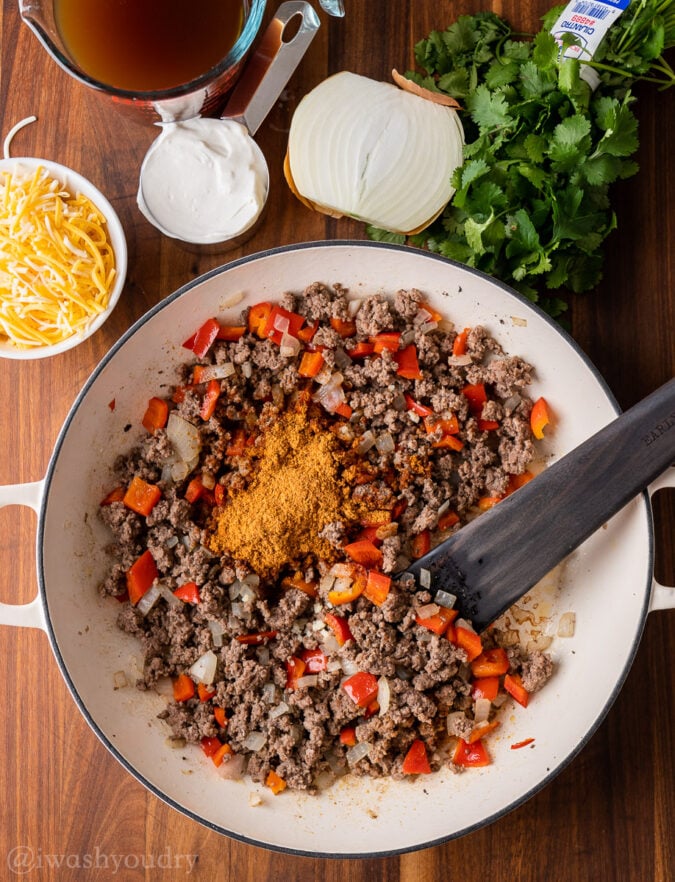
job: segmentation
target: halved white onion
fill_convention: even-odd
[[[335,216],[347,215],[395,232],[410,233],[421,230],[439,215],[453,194],[451,179],[454,171],[463,161],[463,130],[456,110],[439,105],[387,83],[343,71],[323,81],[303,98],[293,116],[289,136],[286,170],[289,183],[299,196],[318,209]]]

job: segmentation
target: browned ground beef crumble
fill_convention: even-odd
[[[328,606],[323,589],[316,598],[266,579],[242,598],[237,596],[238,581],[251,573],[246,561],[216,555],[207,547],[213,509],[202,501],[191,504],[183,498],[189,477],[210,472],[231,494],[247,486],[253,469],[250,458],[224,455],[236,429],[243,426],[256,437],[290,406],[299,389],[313,387],[297,373],[300,356],[283,357],[277,344],[248,333],[235,343],[217,342],[200,364],[234,363],[236,372],[223,381],[215,415],[205,422],[198,416],[204,389],[193,389],[173,408],[199,428],[202,453],[192,475],[176,484],[166,478],[166,464],[173,451],[164,429],[157,430],[115,463],[116,478],[125,485],[136,475],[161,487],[162,497],[146,519],[117,502],[101,507],[101,515],[113,534],[113,564],[101,590],[104,595],[123,595],[127,569],[147,548],[152,552],[162,583],[172,590],[191,580],[199,585],[200,603],[169,604],[162,597],[145,616],[125,601],[118,618],[119,627],[137,637],[143,648],[144,674],[137,686],[152,689],[160,678],[182,674],[208,649],[218,658],[214,699],[171,702],[162,714],[175,737],[196,743],[206,736],[222,735],[236,754],[246,754],[246,773],[261,782],[273,768],[289,787],[309,790],[347,771],[357,775],[400,777],[403,758],[414,739],[425,740],[432,770],[448,764],[448,713],[451,735],[467,736],[474,727],[469,668],[464,650],[415,623],[415,610],[433,600],[433,591],[423,590],[409,580],[394,580],[387,600],[378,608],[364,596],[334,611],[348,618],[353,639],[340,648],[319,625]],[[523,474],[533,457],[527,393],[532,368],[520,358],[506,355],[483,327],[472,327],[467,339],[468,364],[457,365],[451,355],[456,330],[424,327],[423,296],[417,290],[399,291],[391,301],[375,295],[363,301],[355,317],[356,337],[345,341],[329,326],[330,317],[351,318],[345,290],[316,283],[299,295],[284,293],[279,304],[321,324],[312,343],[323,345],[326,365],[341,372],[352,419],[332,417],[343,445],[354,446],[366,431],[391,434],[396,449],[382,454],[375,445],[364,456],[378,479],[354,488],[355,498],[366,493],[383,509],[405,500],[407,506],[381,543],[384,573],[400,572],[410,560],[410,538],[429,528],[438,542],[437,520],[448,505],[460,515],[459,526],[475,512],[478,499],[503,495],[512,475]],[[403,343],[415,342],[423,379],[411,380],[399,376],[391,353],[354,361],[346,353],[355,343],[384,331],[401,331]],[[391,699],[386,713],[368,716],[341,689],[346,670],[367,671],[388,681]],[[433,447],[420,418],[406,408],[405,393],[440,415],[458,416],[462,451]],[[342,665],[318,673],[318,685],[287,690],[286,660],[318,645]],[[511,671],[522,675],[525,688],[535,692],[549,677],[553,666],[547,655],[509,648]],[[482,418],[500,421],[498,430],[482,431],[461,388],[474,383],[485,383],[489,400]],[[357,742],[369,742],[370,752],[351,766],[338,734],[346,725],[355,725]],[[263,647],[244,645],[233,639],[238,635],[275,629],[278,635]],[[324,536],[338,546],[352,538],[341,523],[325,525]],[[323,561],[304,561],[305,579],[319,579],[330,567]],[[243,745],[252,732],[262,732],[265,744],[254,753]],[[224,734],[214,719],[214,706],[225,707],[229,720]],[[209,622],[218,622],[223,631],[223,646],[216,645]],[[189,383],[193,364],[184,365],[180,382]],[[289,710],[271,719],[270,712],[283,701]],[[493,646],[498,635],[484,635],[484,647]]]

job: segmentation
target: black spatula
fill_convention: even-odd
[[[480,631],[485,628],[675,461],[675,382],[673,378],[503,501],[470,523],[411,565],[406,571],[419,579],[421,569],[430,572],[432,593],[441,588],[457,597],[456,608]]]

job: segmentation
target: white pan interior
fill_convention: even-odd
[[[109,537],[97,519],[98,502],[110,488],[110,466],[118,453],[129,448],[141,433],[140,421],[149,398],[174,382],[174,367],[189,355],[180,345],[209,316],[235,321],[243,305],[227,306],[240,296],[244,303],[276,298],[286,290],[298,291],[314,281],[343,284],[355,297],[417,286],[431,305],[461,326],[484,324],[510,354],[521,354],[537,368],[533,396],[544,393],[555,416],[555,427],[543,451],[556,459],[615,417],[617,409],[600,377],[572,341],[536,309],[494,281],[432,255],[410,249],[358,242],[295,246],[245,258],[213,272],[179,290],[140,320],[101,362],[76,401],[60,435],[49,469],[38,544],[38,572],[54,650],[78,705],[104,743],[150,789],[196,819],[236,837],[275,848],[325,855],[385,854],[425,846],[469,831],[515,807],[553,776],[582,747],[611,704],[630,666],[646,616],[652,568],[651,516],[645,496],[638,498],[573,555],[560,590],[549,594],[552,630],[562,612],[575,610],[578,624],[572,639],[556,638],[550,650],[558,666],[553,679],[525,708],[507,704],[500,729],[488,741],[494,764],[457,775],[450,771],[401,782],[346,780],[316,798],[287,792],[277,797],[258,784],[224,781],[196,747],[174,750],[164,744],[169,731],[156,717],[166,699],[130,687],[113,690],[113,674],[123,669],[132,683],[139,670],[137,644],[114,626],[119,604],[98,598],[97,586],[108,566],[103,549]],[[534,747],[511,751],[510,744],[534,737]],[[552,506],[543,506],[541,514],[556,528]],[[263,804],[251,806],[250,793],[260,793]]]

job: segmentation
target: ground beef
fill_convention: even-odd
[[[222,381],[215,413],[202,420],[204,385],[194,381],[192,364],[183,366],[168,406],[198,431],[201,454],[184,476],[165,428],[154,431],[115,463],[114,478],[120,486],[99,509],[110,534],[112,563],[100,591],[123,601],[117,616],[118,627],[138,639],[144,656],[140,689],[154,688],[162,678],[189,674],[191,666],[208,652],[217,664],[212,686],[170,702],[161,715],[175,737],[194,743],[223,741],[246,760],[246,771],[254,781],[264,781],[272,769],[292,788],[313,791],[319,781],[345,774],[401,777],[405,754],[415,740],[423,739],[432,770],[447,762],[447,737],[468,738],[474,729],[471,667],[452,625],[436,634],[428,610],[435,597],[408,577],[390,578],[387,596],[372,600],[369,570],[391,575],[406,569],[420,539],[433,544],[474,516],[482,499],[506,495],[513,477],[525,473],[535,453],[529,423],[531,366],[518,357],[506,355],[484,327],[476,326],[465,335],[469,364],[457,364],[452,353],[458,330],[437,328],[419,290],[399,290],[391,301],[378,295],[363,300],[355,313],[343,288],[316,283],[301,293],[284,292],[279,305],[306,318],[306,327],[317,326],[311,344],[324,354],[323,374],[340,373],[348,412],[337,417],[311,405],[350,455],[350,498],[367,515],[357,524],[335,520],[317,527],[322,538],[344,555],[338,565],[308,557],[297,569],[261,579],[248,562],[209,550],[215,508],[249,485],[264,432],[304,395],[307,400],[318,386],[297,372],[301,356],[282,355],[278,342],[247,332],[234,342],[218,341],[199,363],[235,366]],[[537,691],[553,673],[549,656],[508,648],[509,665],[529,692]],[[148,550],[158,572],[151,591],[135,605],[125,598],[129,568]],[[120,498],[134,476],[160,487],[161,497],[146,516],[131,511]],[[346,677],[365,672],[378,686],[378,700],[357,704],[341,685]],[[348,563],[342,548],[356,541],[371,542],[382,556],[377,565]],[[334,608],[329,598],[346,573],[355,598]],[[420,371],[411,378],[400,373],[401,352],[412,345]],[[198,602],[182,601],[171,592],[192,587],[198,592]],[[370,752],[354,762],[349,744],[368,743]],[[477,407],[466,386],[483,389],[486,400]],[[494,648],[496,637],[488,636],[484,646]],[[215,714],[226,713],[224,727]]]

